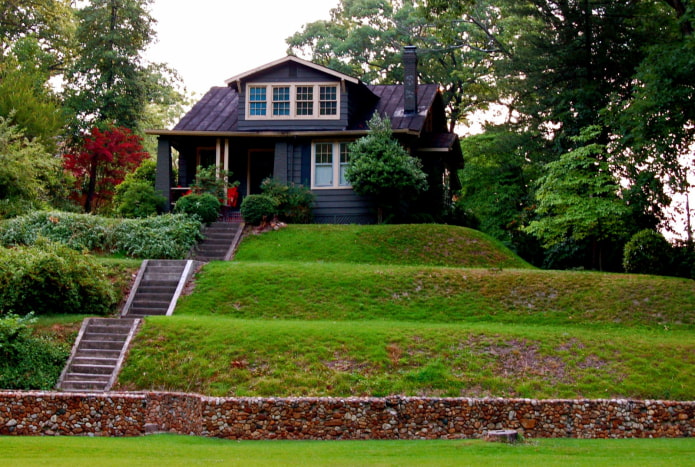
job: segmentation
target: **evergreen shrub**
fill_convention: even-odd
[[[31,312],[38,314],[56,314],[79,313],[98,315],[104,315],[110,312],[116,304],[116,292],[106,276],[104,268],[91,256],[79,253],[66,246],[39,238],[33,247],[23,246],[0,250],[0,315],[11,313],[25,315]]]
[[[221,205],[218,199],[213,195],[209,193],[193,194],[184,196],[177,201],[173,212],[179,214],[186,214],[190,216],[195,216],[202,222],[208,224],[218,219]]]
[[[665,239],[663,235],[653,230],[645,229],[635,234],[626,244],[624,248],[623,261],[623,266],[626,272],[631,273],[663,275],[669,274],[672,261],[672,245]]]
[[[276,181],[271,178],[267,178],[262,182],[261,187],[263,194],[269,196],[275,200],[277,204],[277,214],[280,220],[289,223],[306,224],[312,222],[312,207],[314,200],[314,194],[305,186],[292,183],[287,184]]]
[[[264,220],[271,221],[277,214],[278,204],[275,199],[267,195],[250,195],[245,197],[241,204],[240,211],[245,222],[254,225],[258,225]]]

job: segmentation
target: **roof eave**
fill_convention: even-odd
[[[274,67],[290,61],[297,63],[321,72],[332,75],[341,80],[355,84],[359,84],[360,80],[358,79],[331,69],[294,56],[287,56],[245,72],[225,80],[225,84],[229,85],[236,82],[258,73],[266,69]]]
[[[318,130],[314,131],[258,131],[254,132],[248,131],[243,132],[235,131],[212,131],[178,130],[152,129],[150,130],[145,130],[145,134],[157,136],[191,136],[214,137],[330,137],[363,136],[369,133],[369,130],[348,130],[338,131],[332,130],[322,131]],[[392,130],[394,134],[410,135],[419,136],[420,132],[408,129],[400,129],[398,130]]]

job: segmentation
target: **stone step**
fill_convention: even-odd
[[[81,348],[85,350],[121,350],[123,346],[123,342],[104,341],[98,340],[88,340],[82,339],[80,343]]]
[[[131,308],[129,312],[128,311],[128,316],[136,317],[157,316],[161,316],[166,315],[168,309],[138,308]]]
[[[132,303],[131,308],[168,308],[170,304],[171,297],[169,297],[169,300],[153,300],[146,297],[142,297],[139,295],[137,293]]]
[[[121,349],[92,349],[78,348],[75,353],[75,358],[83,358],[87,359],[91,358],[96,359],[118,359],[120,355]]]
[[[106,365],[115,366],[118,360],[119,353],[115,358],[100,357],[80,356],[76,356],[72,359],[73,364],[80,365]]]
[[[108,383],[109,382],[78,381],[64,381],[61,386],[61,390],[68,392],[87,391],[104,391]]]
[[[91,332],[103,334],[117,333],[119,334],[123,333],[126,334],[129,332],[131,325],[130,323],[121,323],[116,325],[104,325],[100,324],[96,325],[90,325],[89,330]],[[113,321],[119,321],[118,319]]]
[[[68,372],[65,376],[64,382],[72,382],[81,381],[97,383],[108,383],[111,377],[111,373],[107,374],[83,373],[73,372]]]
[[[92,341],[115,342],[124,343],[128,335],[128,330],[124,333],[106,333],[92,332],[92,328],[88,328],[88,329],[83,336],[84,341]]]
[[[69,370],[68,375],[73,374],[105,375],[109,375],[110,376],[115,368],[115,363],[112,365],[83,364],[78,364],[74,363],[70,366]]]

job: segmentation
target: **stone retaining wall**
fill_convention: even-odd
[[[65,435],[136,436],[151,432],[167,432],[233,439],[449,439],[482,437],[487,430],[516,429],[528,438],[551,437],[595,438],[695,437],[695,402],[619,400],[554,400],[391,397],[379,398],[218,398],[176,393],[76,393],[0,391],[0,435]]]

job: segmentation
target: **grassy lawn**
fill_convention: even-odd
[[[32,437],[0,437],[0,464],[16,466],[51,465],[56,467],[96,465],[100,466],[143,465],[171,466],[206,465],[313,465],[350,466],[356,465],[399,466],[474,466],[485,465],[504,466],[535,465],[552,466],[691,466],[695,457],[695,439],[613,440],[586,440],[552,439],[535,440],[516,445],[489,443],[477,440],[443,441],[345,441],[323,442],[275,441],[250,441],[242,442],[169,435],[156,435],[142,438]]]
[[[483,268],[530,268],[531,266],[494,239],[474,230],[458,227],[431,224],[427,225],[391,225],[369,226],[345,225],[292,225],[279,231],[246,238],[235,256],[235,260],[249,262],[321,262],[447,266]]]
[[[478,397],[695,399],[695,311],[695,281],[653,276],[536,270],[478,232],[455,227],[427,225],[423,226],[296,226],[244,239],[234,262],[211,262],[197,275],[193,294],[180,299],[174,317],[148,317],[120,374],[118,388],[129,390],[151,389],[194,392],[218,396],[383,396],[391,394]]]
[[[542,398],[622,398],[695,400],[695,342],[689,333],[624,329],[593,330],[491,323],[443,324],[385,321],[319,321],[243,320],[205,316],[175,316],[167,318],[149,318],[139,334],[119,378],[119,389],[153,389],[192,392],[221,396],[385,396],[391,394],[440,396],[496,396]]]
[[[295,263],[215,262],[206,266],[197,277],[194,294],[180,299],[175,314],[211,315],[250,319],[349,320],[383,320],[437,322],[489,322],[606,327],[643,327],[674,330],[695,328],[695,281],[666,277],[562,271],[473,269],[444,267],[329,263]]]

